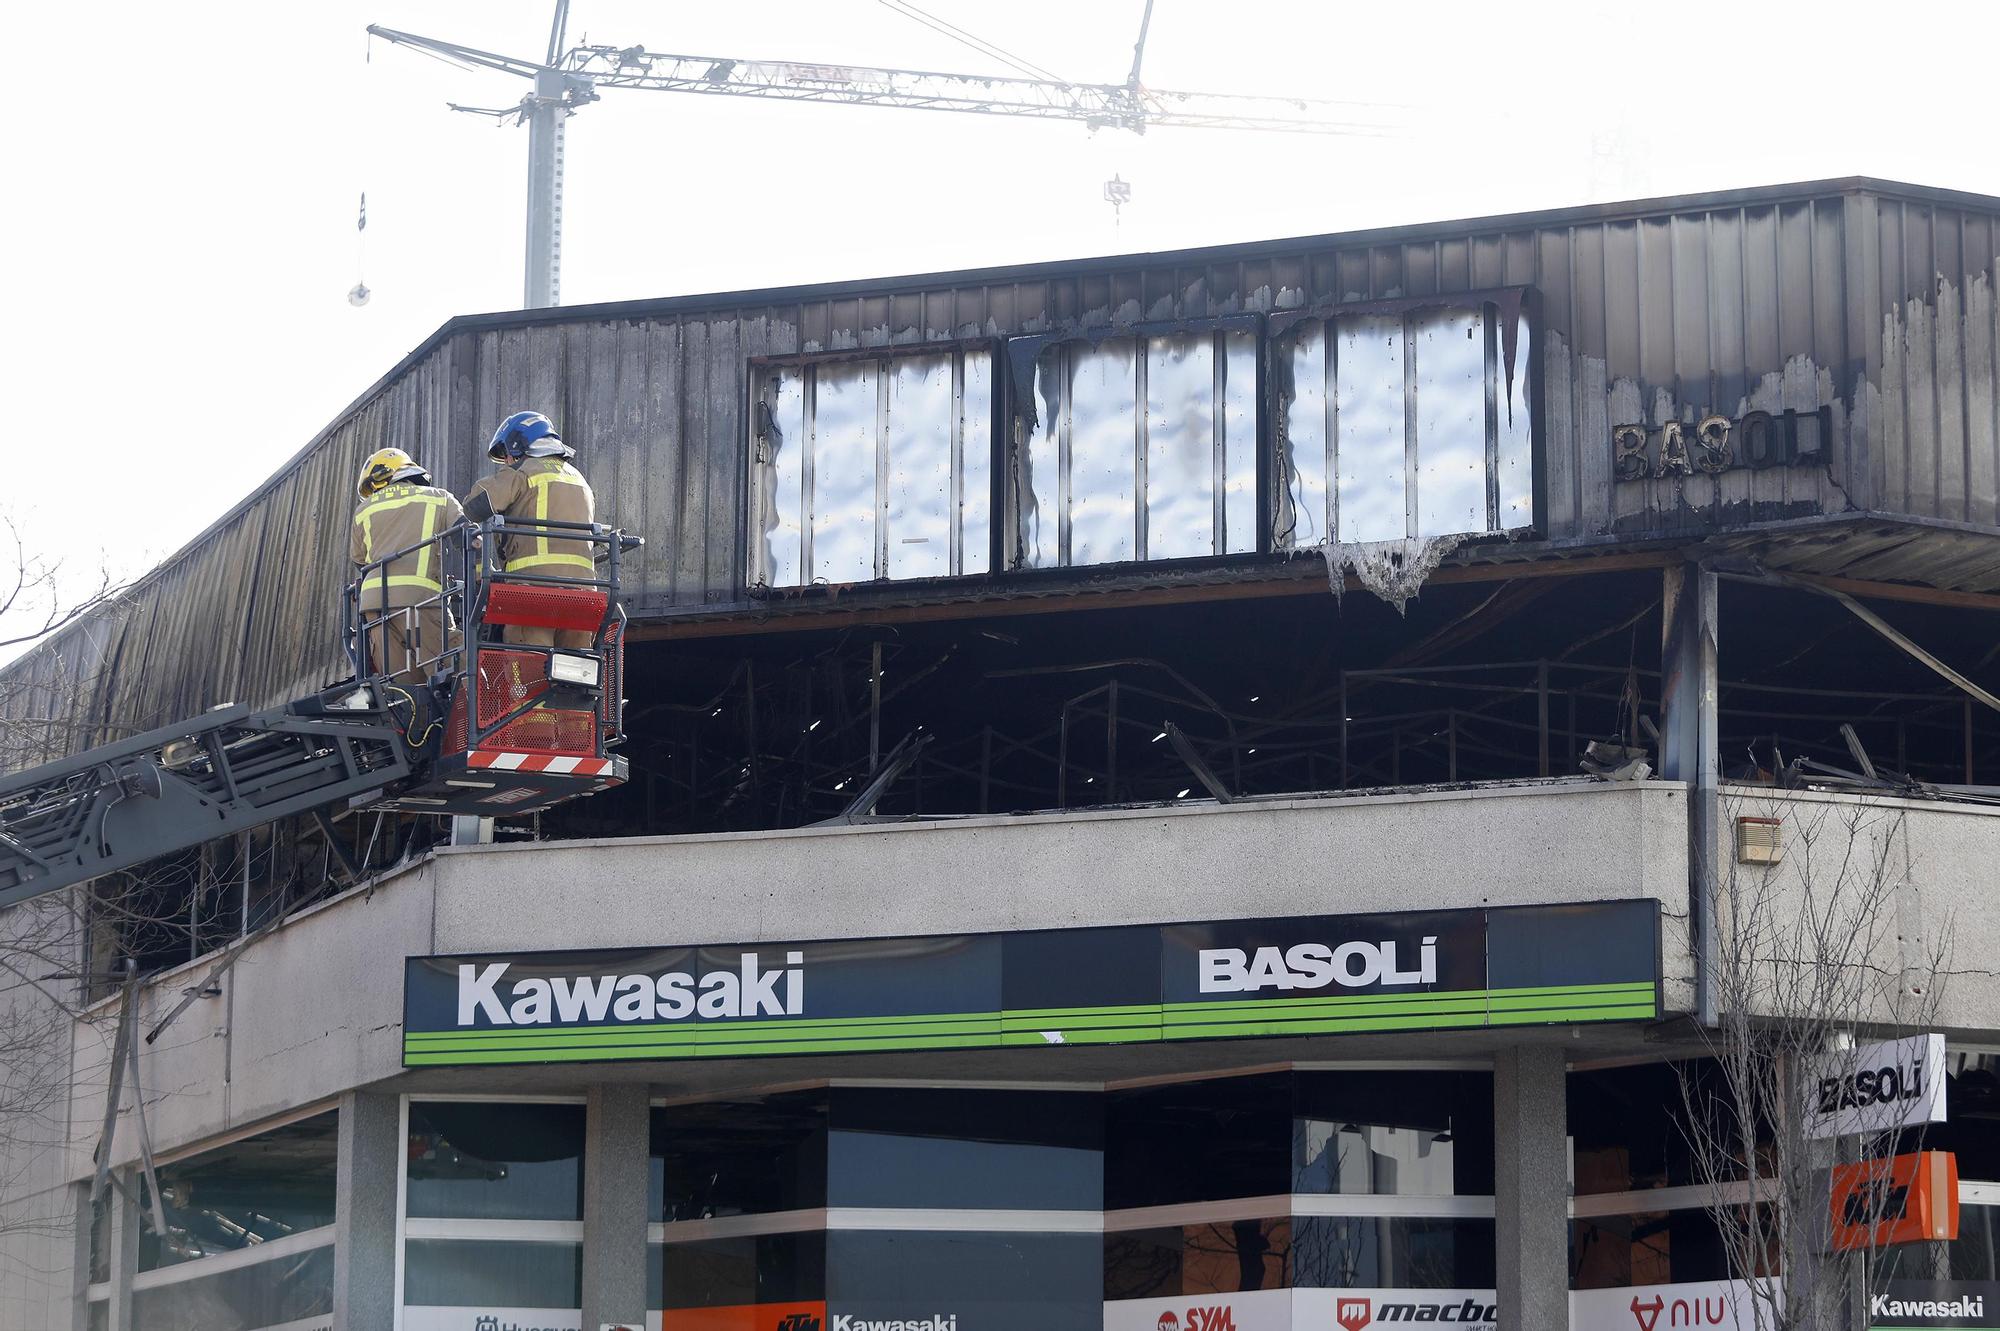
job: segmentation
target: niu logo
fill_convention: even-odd
[[[819,1317],[806,1313],[792,1313],[785,1316],[776,1324],[775,1331],[820,1331],[821,1321]]]
[[[1337,1303],[1336,1320],[1345,1331],[1361,1331],[1372,1322],[1372,1302],[1365,1298],[1340,1298]]]
[[[1650,1304],[1642,1304],[1636,1294],[1631,1301],[1630,1308],[1642,1331],[1653,1331],[1665,1304],[1664,1298],[1656,1293]]]

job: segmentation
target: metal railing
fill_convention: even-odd
[[[643,543],[605,525],[542,520],[510,520],[497,515],[479,524],[463,523],[361,566],[342,597],[342,637],[356,679],[399,678],[413,707],[407,684],[428,688],[441,718],[464,682],[480,679],[480,655],[496,649],[551,658],[559,653],[592,655],[599,663],[599,688],[612,702],[599,708],[602,746],[622,740],[617,678],[625,615],[619,600],[621,555]],[[605,605],[587,648],[493,640],[503,627],[486,621],[496,593],[514,587],[600,593]],[[542,539],[588,548],[592,572],[588,577],[504,568],[502,545]],[[392,604],[391,567],[427,551],[438,588],[406,605]],[[466,744],[470,748],[547,700],[539,693],[483,724],[473,695],[466,698]],[[392,631],[415,629],[420,650],[389,661]]]

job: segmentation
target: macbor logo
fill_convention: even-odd
[[[1339,1298],[1336,1305],[1336,1320],[1345,1331],[1359,1331],[1373,1323],[1425,1323],[1490,1328],[1497,1318],[1497,1306],[1468,1297],[1461,1302],[1421,1301],[1383,1301],[1377,1309],[1370,1298]]]
[[[695,975],[682,973],[523,978],[506,989],[510,1001],[503,1001],[499,990],[512,963],[462,964],[457,967],[457,1026],[470,1027],[481,1017],[492,1026],[614,1021],[626,1022],[682,1019],[695,1014],[708,1018],[802,1015],[804,991],[803,953],[787,952],[785,968],[763,968],[756,953],[741,953],[738,967]]]
[[[1350,941],[1337,946],[1308,942],[1281,949],[1275,946],[1258,947],[1253,954],[1234,948],[1202,949],[1199,953],[1199,980],[1201,993],[1324,988],[1330,984],[1353,989],[1375,985],[1413,985],[1437,981],[1436,936],[1422,937],[1415,969],[1399,969],[1396,941]]]

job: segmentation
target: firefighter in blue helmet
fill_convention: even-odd
[[[509,523],[554,522],[590,525],[594,520],[594,496],[586,479],[571,463],[575,451],[561,439],[549,417],[535,411],[519,411],[503,420],[489,442],[488,457],[503,466],[499,472],[479,480],[466,499],[465,515],[476,524],[498,513]],[[590,543],[551,535],[509,535],[504,533],[497,556],[501,570],[543,578],[588,580],[596,576]],[[592,633],[508,625],[505,640],[519,644],[584,649],[592,647]]]

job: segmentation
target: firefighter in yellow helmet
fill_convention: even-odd
[[[447,635],[449,624],[442,599],[445,573],[440,545],[432,539],[465,520],[459,502],[447,491],[432,485],[429,473],[401,448],[382,448],[369,457],[356,484],[360,502],[351,523],[350,556],[357,568],[365,570],[359,597],[359,612],[370,668],[406,685],[420,683],[445,665],[440,659],[450,646]],[[366,567],[387,560],[378,568]]]
[[[466,513],[476,524],[497,513],[509,522],[556,522],[589,525],[594,521],[594,497],[588,482],[572,464],[574,449],[565,444],[546,415],[522,410],[503,420],[489,443],[488,456],[503,469],[478,481],[466,500]],[[596,577],[591,543],[546,535],[503,535],[498,560],[503,571],[542,578],[588,580]],[[505,641],[525,645],[589,650],[595,639],[591,632],[510,625],[505,629]]]

